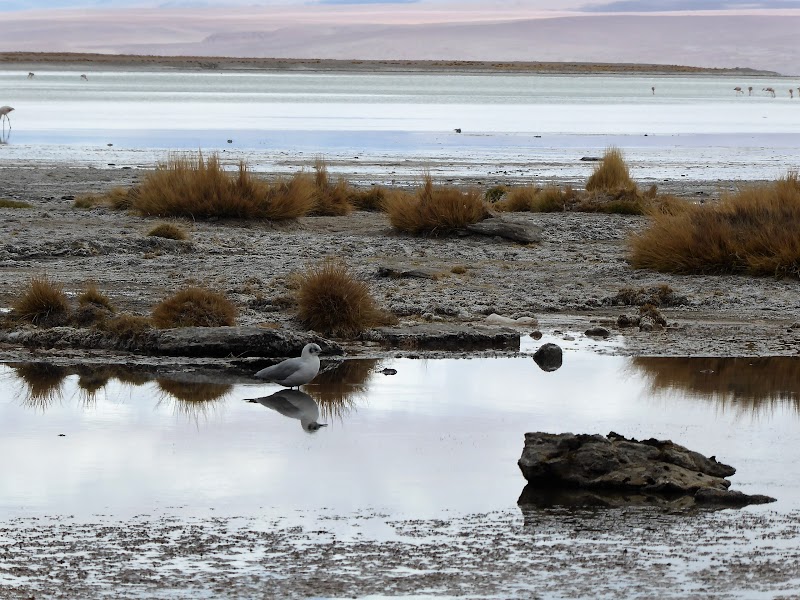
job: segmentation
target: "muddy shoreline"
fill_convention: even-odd
[[[515,327],[522,336],[537,328],[547,335],[581,336],[588,327],[599,324],[612,330],[612,353],[639,356],[793,356],[800,350],[800,331],[797,327],[799,305],[796,280],[712,275],[672,275],[632,269],[627,265],[626,240],[646,225],[645,217],[578,213],[540,214],[516,213],[509,218],[541,228],[542,243],[526,245],[479,235],[421,238],[395,233],[384,214],[358,211],[343,217],[308,217],[286,223],[176,221],[191,234],[187,243],[146,236],[158,219],[144,218],[106,208],[74,209],[73,197],[134,184],[143,174],[138,170],[77,168],[51,165],[32,169],[19,166],[0,166],[1,196],[31,203],[31,209],[1,208],[0,233],[0,307],[7,307],[31,277],[44,274],[63,284],[68,294],[75,297],[89,279],[112,298],[119,311],[148,314],[152,306],[178,287],[199,283],[225,292],[241,310],[237,325],[303,331],[283,301],[290,294],[290,275],[327,256],[345,258],[351,269],[368,283],[379,304],[399,317],[398,328],[462,327],[466,330],[484,327],[491,313],[512,319],[535,317],[540,324]],[[635,314],[638,307],[613,305],[614,296],[623,288],[644,288],[666,284],[684,299],[679,305],[661,308],[668,322],[666,329],[649,332],[615,326],[620,314]],[[708,201],[736,183],[678,181],[665,188],[695,202],[699,190]],[[349,355],[371,355],[394,352],[374,336],[342,342]],[[0,350],[0,360],[28,360],[33,350],[6,344]],[[387,269],[419,272],[422,277],[394,278],[380,275]],[[76,360],[93,352],[76,350]],[[454,267],[466,267],[464,274],[453,273]],[[34,352],[60,353],[42,348]]]

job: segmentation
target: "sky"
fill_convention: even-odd
[[[800,74],[796,37],[800,29],[800,0],[493,0],[0,0],[3,24],[0,36],[0,51],[42,51],[293,58],[497,60],[520,61],[638,62],[715,67],[741,67],[776,71],[785,74]]]

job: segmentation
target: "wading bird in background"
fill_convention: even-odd
[[[735,91],[737,95],[742,94],[744,93],[741,87],[738,86],[734,88],[734,92]]]
[[[774,98],[776,96],[774,88],[770,87],[767,87],[762,89],[762,91],[764,91],[771,95]]]
[[[88,79],[87,75],[83,74],[81,74],[80,78],[82,79],[80,80],[88,81]]]
[[[794,95],[793,89],[791,88],[789,88],[789,91],[790,99],[793,99]]]
[[[10,132],[11,128],[9,113],[15,109],[9,106],[2,106],[0,109],[0,122],[4,131],[5,127],[5,121],[8,121],[9,130]]]
[[[27,76],[28,79],[31,79],[35,77],[35,74],[33,72],[29,72]]]
[[[750,86],[748,88],[748,95],[752,95],[753,88],[754,87]]]

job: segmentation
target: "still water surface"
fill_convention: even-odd
[[[517,468],[525,431],[617,433],[638,438],[667,438],[737,467],[732,488],[776,497],[779,503],[746,509],[790,511],[800,508],[800,464],[794,459],[800,439],[800,360],[793,358],[745,359],[623,358],[568,351],[563,368],[549,374],[539,369],[530,357],[482,359],[348,361],[304,388],[314,418],[328,426],[309,434],[301,421],[271,407],[244,400],[271,395],[281,389],[270,384],[187,383],[118,367],[62,368],[44,364],[0,365],[0,481],[0,512],[8,517],[39,515],[111,515],[122,518],[136,514],[275,514],[283,517],[308,510],[346,517],[367,510],[403,518],[439,518],[513,509],[525,482]],[[385,366],[397,370],[396,376],[379,373]]]
[[[67,162],[97,166],[148,165],[165,158],[166,151],[183,149],[228,152],[233,160],[244,158],[257,170],[286,171],[285,155],[323,155],[332,160],[377,161],[376,179],[392,170],[402,173],[404,160],[415,162],[413,175],[419,175],[419,160],[434,166],[445,160],[451,173],[490,173],[495,169],[516,169],[524,177],[577,177],[592,166],[577,162],[584,155],[595,155],[611,144],[625,149],[638,178],[682,177],[735,179],[774,178],[800,163],[800,100],[788,98],[788,88],[799,86],[795,80],[771,78],[632,76],[474,75],[361,73],[268,73],[152,71],[102,71],[90,73],[88,83],[73,71],[42,71],[29,81],[25,71],[0,71],[0,102],[14,106],[13,131],[0,150],[0,159],[24,162]],[[734,86],[754,87],[753,95],[736,96]],[[761,89],[770,86],[779,91],[778,98],[769,98]]]

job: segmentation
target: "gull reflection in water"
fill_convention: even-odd
[[[290,389],[283,389],[268,396],[246,400],[251,403],[258,403],[287,417],[299,420],[303,430],[312,434],[328,424],[319,423],[319,406],[312,397],[302,391]]]

